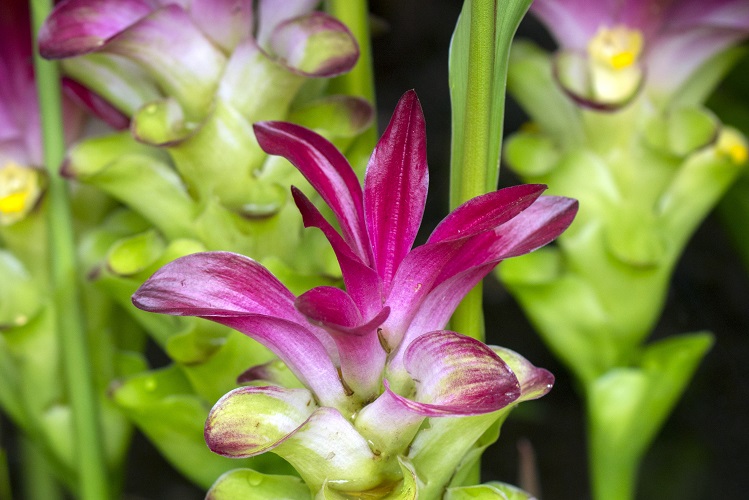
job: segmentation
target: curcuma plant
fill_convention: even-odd
[[[179,256],[206,250],[228,250],[250,255],[274,269],[287,286],[298,291],[339,279],[337,264],[323,237],[304,231],[288,191],[291,182],[314,195],[306,181],[284,158],[270,158],[259,146],[251,124],[261,120],[285,120],[311,127],[344,151],[373,121],[372,105],[361,97],[330,94],[328,79],[349,71],[357,61],[360,49],[350,30],[339,20],[317,9],[319,1],[194,0],[185,2],[132,0],[63,0],[56,5],[39,32],[39,50],[44,57],[58,59],[67,83],[80,102],[120,131],[86,139],[69,149],[61,173],[75,183],[93,186],[120,204],[98,228],[85,248],[96,248],[99,258],[85,260],[87,278],[125,309],[171,359],[171,366],[126,376],[111,387],[111,398],[184,476],[206,488],[233,463],[209,452],[203,443],[202,426],[212,404],[235,384],[236,370],[269,360],[270,352],[227,328],[192,318],[166,318],[143,314],[130,304],[131,293],[156,269]],[[271,455],[252,462],[252,466],[264,471],[279,465]]]
[[[508,139],[503,158],[525,181],[546,183],[552,193],[578,198],[581,208],[577,219],[554,247],[513,261],[498,271],[503,281],[517,298],[545,342],[578,379],[587,407],[593,497],[608,500],[633,498],[639,463],[686,387],[701,360],[713,343],[708,332],[681,335],[646,344],[661,314],[674,268],[694,231],[741,172],[747,159],[747,142],[743,135],[717,118],[702,103],[739,54],[733,46],[749,35],[749,4],[737,0],[676,2],[636,0],[590,4],[574,0],[537,0],[532,9],[557,40],[560,49],[552,55],[524,41],[514,44],[507,86],[532,119],[532,124]]]
[[[319,228],[331,244],[341,268],[345,289],[320,285],[296,297],[262,265],[248,257],[226,252],[198,253],[182,257],[158,270],[133,296],[134,305],[144,310],[180,316],[198,316],[235,328],[269,348],[279,359],[247,369],[238,379],[245,385],[229,392],[212,408],[205,426],[205,440],[214,452],[231,457],[249,457],[270,451],[288,460],[302,479],[263,475],[244,468],[220,477],[209,493],[209,498],[347,498],[467,498],[478,492],[497,498],[524,494],[502,483],[466,487],[466,476],[508,413],[518,403],[545,395],[553,384],[553,376],[510,350],[491,346],[444,328],[463,296],[502,260],[532,251],[556,238],[573,220],[578,206],[575,200],[541,195],[544,185],[527,185],[504,189],[472,199],[456,209],[439,224],[423,245],[413,248],[426,202],[428,177],[423,113],[414,91],[402,97],[390,123],[370,158],[362,188],[350,165],[332,144],[308,129],[285,122],[261,122],[254,127],[258,142],[267,153],[286,157],[297,167],[331,209],[341,230],[337,231],[301,191],[291,188],[305,226]]]

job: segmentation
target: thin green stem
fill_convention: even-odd
[[[327,0],[325,5],[328,12],[342,22],[350,29],[358,44],[360,52],[358,61],[351,71],[332,80],[330,86],[331,92],[361,97],[369,101],[376,110],[376,100],[368,5],[367,0]],[[369,128],[359,137],[351,148],[357,157],[363,155],[365,162],[378,140],[378,132],[376,119]]]
[[[487,166],[489,155],[492,89],[495,46],[495,16],[493,0],[472,0],[470,7],[470,29],[468,55],[468,73],[465,105],[463,121],[464,127],[462,150],[463,154],[451,164],[451,176],[450,205],[451,209],[476,196],[484,193],[497,187],[488,185],[489,173]],[[455,330],[480,340],[485,339],[482,292],[483,288],[481,282],[465,297],[453,315],[450,326]]]
[[[636,482],[640,458],[639,454],[635,454],[612,447],[610,441],[605,434],[611,433],[621,429],[611,429],[593,428],[591,409],[588,407],[588,445],[589,471],[592,490],[592,498],[598,500],[633,500],[635,496]],[[587,397],[587,405],[591,404]]]
[[[451,161],[450,192],[450,207],[454,208],[474,197],[496,189],[499,175],[499,160],[502,143],[506,82],[511,42],[519,24],[530,6],[531,0],[466,0],[451,48],[451,96],[453,100],[453,135]],[[484,339],[482,288],[480,283],[463,301],[452,316],[452,328],[480,340]]]
[[[109,498],[106,465],[103,451],[97,403],[79,293],[73,224],[66,183],[59,175],[58,169],[64,159],[65,147],[62,125],[61,101],[58,70],[56,64],[43,60],[35,50],[35,69],[44,142],[44,158],[49,177],[47,209],[52,281],[52,296],[65,369],[65,374],[73,416],[76,448],[75,455],[78,459],[79,497],[85,500],[103,500]],[[33,33],[37,33],[52,6],[52,0],[31,0]]]
[[[451,179],[450,202],[451,209],[474,197],[496,188],[488,185],[489,169],[497,169],[498,165],[488,166],[489,152],[495,48],[495,0],[472,0],[470,6],[470,29],[468,53],[466,101],[465,99],[462,155],[451,167]]]

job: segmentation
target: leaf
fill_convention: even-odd
[[[311,494],[307,486],[297,477],[292,476],[272,475],[262,474],[251,469],[236,469],[226,473],[220,477],[207,493],[206,500],[233,500],[243,498],[258,500],[301,500],[311,498]]]
[[[463,168],[485,169],[487,177],[485,192],[496,189],[499,172],[499,160],[502,141],[505,95],[511,42],[519,24],[530,6],[532,0],[494,1],[493,40],[493,59],[489,68],[472,68],[470,62],[475,53],[484,48],[480,46],[471,47],[472,23],[473,0],[465,0],[451,43],[449,55],[449,80],[452,110],[451,179],[451,199],[461,201],[457,196],[460,191],[461,182],[457,182],[459,177],[463,176]],[[469,124],[466,120],[469,110],[471,95],[477,87],[490,86],[481,90],[490,94],[488,130],[484,131],[488,138],[488,143],[481,145],[487,153],[485,165],[463,165],[468,146],[466,131]],[[477,38],[480,34],[475,32],[473,34]]]

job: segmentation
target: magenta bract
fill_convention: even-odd
[[[424,245],[412,248],[424,211],[428,182],[424,117],[414,91],[404,94],[390,123],[370,159],[362,189],[350,164],[329,142],[311,131],[289,123],[263,122],[254,127],[260,145],[266,152],[287,157],[305,176],[337,217],[340,234],[299,190],[292,191],[306,225],[322,229],[340,261],[346,291],[330,287],[315,288],[296,298],[256,261],[234,254],[218,252],[185,256],[159,270],[135,294],[132,301],[141,309],[169,314],[199,316],[234,327],[272,349],[311,392],[315,407],[296,417],[293,434],[310,425],[310,416],[328,406],[353,422],[354,427],[383,452],[401,454],[425,417],[450,417],[491,413],[528,396],[538,397],[549,390],[554,377],[513,354],[512,361],[522,373],[516,375],[496,352],[477,340],[443,329],[462,297],[501,260],[531,251],[555,239],[574,219],[578,202],[563,197],[540,197],[545,186],[529,185],[504,189],[470,200],[445,218]],[[247,429],[247,449],[254,449],[258,439],[245,421],[225,425],[216,422],[237,417],[224,400],[209,417],[210,429],[221,428],[222,435],[231,436],[231,444],[207,431],[207,439],[215,451],[233,455],[238,437]],[[250,407],[265,408],[270,394],[254,388],[237,392]],[[277,397],[279,408],[285,407],[290,394]]]

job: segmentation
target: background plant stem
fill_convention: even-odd
[[[453,209],[473,197],[492,191],[497,188],[505,106],[506,81],[510,48],[512,40],[519,24],[530,6],[531,0],[513,0],[502,2],[494,0],[466,0],[451,48],[450,80],[453,111],[453,130],[450,185],[450,207]],[[485,338],[482,302],[482,285],[480,284],[467,295],[452,317],[450,328],[481,340]],[[467,51],[462,30],[468,22]],[[467,56],[467,62],[460,60]]]
[[[44,145],[44,158],[49,177],[47,193],[47,211],[49,231],[49,252],[51,260],[51,294],[56,315],[56,323],[61,348],[73,419],[76,445],[75,455],[78,459],[79,498],[86,500],[104,500],[109,498],[107,475],[98,416],[98,410],[88,346],[84,327],[77,276],[76,251],[73,226],[66,183],[59,175],[58,170],[64,158],[65,151],[59,79],[59,75],[56,64],[42,59],[35,50],[34,60]],[[52,0],[31,0],[32,32],[36,34],[52,7]]]
[[[376,118],[376,103],[371,38],[369,20],[369,8],[367,0],[327,0],[325,4],[327,12],[341,21],[350,29],[358,44],[360,52],[358,61],[352,70],[332,80],[330,86],[331,92],[341,94],[362,97],[369,101],[374,109]],[[366,162],[378,139],[378,132],[377,123],[375,118],[369,128],[358,137],[349,154],[355,158],[351,160],[356,167],[359,160]]]

